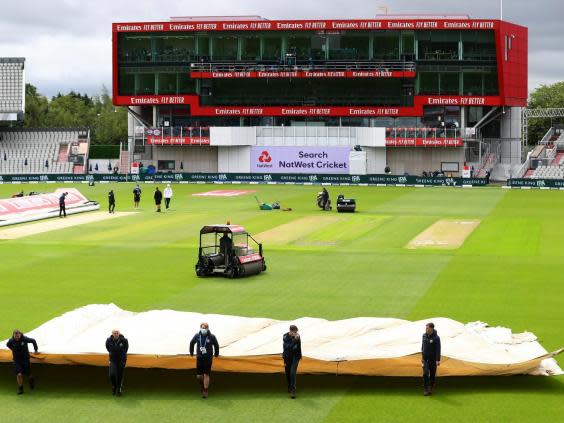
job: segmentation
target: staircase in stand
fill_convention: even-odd
[[[534,172],[534,170],[532,169],[528,169],[524,175],[523,174],[523,178],[531,178],[533,176]]]
[[[122,173],[128,173],[130,164],[129,157],[129,151],[120,151],[120,157],[119,172]]]
[[[490,173],[495,164],[496,158],[495,154],[491,153],[488,153],[485,158],[483,166],[475,173],[475,177],[480,178],[484,178],[486,175],[486,173],[489,169]]]
[[[59,149],[57,162],[60,163],[66,163],[68,160],[68,144],[60,144]]]
[[[564,153],[557,153],[551,164],[553,166],[558,166],[562,164],[564,164]]]
[[[85,172],[85,166],[81,165],[74,165],[73,168],[73,174],[84,174]]]

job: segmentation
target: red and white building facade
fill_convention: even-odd
[[[460,176],[465,163],[479,166],[485,155],[494,149],[488,140],[495,140],[495,150],[500,160],[510,165],[520,163],[520,110],[527,105],[528,28],[500,20],[459,17],[394,18],[349,20],[269,20],[261,18],[174,18],[166,22],[113,23],[113,101],[115,105],[129,107],[129,138],[134,160],[155,166],[158,171],[240,173],[260,172],[253,162],[255,150],[263,148],[307,148],[310,152],[349,148],[349,165],[339,173],[364,174],[381,174],[387,166],[396,174],[441,170]]]

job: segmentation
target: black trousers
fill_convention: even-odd
[[[300,359],[294,358],[293,359],[284,361],[285,367],[285,372],[288,388],[291,391],[296,389],[296,382],[297,370]]]
[[[119,392],[121,392],[123,381],[125,367],[125,363],[118,363],[110,361],[109,370],[109,375],[111,383],[113,388]]]
[[[113,213],[115,209],[115,203],[109,203],[109,213]]]
[[[435,383],[435,379],[437,367],[435,360],[423,360],[423,377],[424,387],[427,388],[433,386]]]
[[[166,209],[168,209],[170,204],[171,199],[169,198],[165,198],[165,205]]]
[[[66,209],[65,205],[60,205],[59,216],[59,217],[63,216],[66,217]]]

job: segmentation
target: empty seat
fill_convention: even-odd
[[[0,174],[6,174],[73,173],[74,164],[67,161],[67,154],[69,143],[78,141],[79,131],[62,129],[39,130],[21,129],[7,129],[0,132]],[[45,167],[46,160],[50,166]],[[88,129],[82,133],[88,134]]]

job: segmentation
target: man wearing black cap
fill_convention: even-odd
[[[424,387],[424,396],[428,396],[432,395],[435,384],[435,377],[438,365],[440,367],[441,353],[441,342],[433,323],[427,323],[425,332],[422,339],[422,363]]]
[[[194,346],[196,346],[197,378],[200,384],[202,397],[204,399],[208,398],[208,394],[213,357],[218,357],[219,353],[219,345],[215,336],[210,332],[208,323],[203,322],[200,326],[200,330],[195,334],[190,343],[190,355],[194,356]]]
[[[23,375],[27,375],[28,377],[30,389],[34,390],[35,384],[34,379],[31,372],[30,355],[28,347],[29,342],[33,345],[35,351],[37,354],[38,348],[37,342],[34,339],[24,336],[22,332],[17,329],[13,331],[13,335],[7,343],[7,347],[12,351],[14,368],[14,372],[16,375],[18,387],[17,395],[20,395],[24,393],[23,386]]]
[[[285,368],[286,379],[289,393],[293,400],[296,396],[296,380],[297,370],[299,362],[302,357],[301,346],[301,341],[297,326],[291,325],[289,328],[289,332],[283,335],[283,357]]]
[[[126,366],[128,347],[128,341],[117,329],[113,329],[110,337],[107,338],[106,343],[106,348],[109,354],[109,375],[112,386],[112,395],[121,396],[122,392],[124,371]]]

